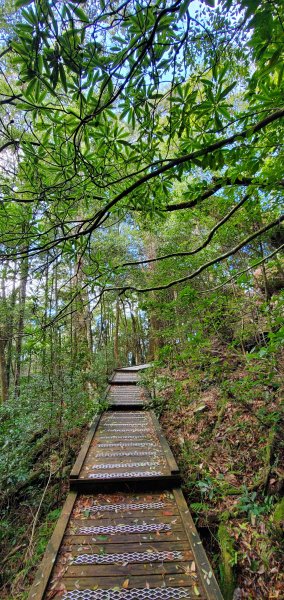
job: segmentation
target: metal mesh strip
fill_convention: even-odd
[[[149,463],[149,461],[145,462],[141,462],[125,463],[113,463],[93,465],[91,469],[101,470],[114,469],[124,467],[128,468],[129,467],[140,467],[149,466],[149,467],[157,465],[159,463],[155,462]]]
[[[183,556],[181,552],[177,551],[162,551],[160,552],[141,552],[104,554],[83,554],[76,557],[72,562],[72,564],[104,564],[127,563],[147,563],[169,561],[183,560]]]
[[[131,435],[127,436],[119,436],[119,437],[116,435],[107,435],[107,438],[110,439],[124,440],[127,441],[129,440],[130,441],[138,439],[145,439],[145,435],[135,435],[135,437],[131,437]],[[99,431],[98,433],[100,434],[104,432]]]
[[[166,523],[152,523],[148,524],[136,524],[130,525],[124,524],[105,526],[82,527],[78,528],[78,534],[104,534],[127,533],[141,533],[148,532],[167,531],[171,531],[171,525]]]
[[[123,427],[123,430],[114,428],[110,429],[108,426],[104,426],[103,431],[106,432],[110,431],[111,433],[118,432],[116,433],[121,433],[122,431],[125,433],[130,432],[128,433],[139,432],[149,432],[149,428],[147,428],[136,426]]]
[[[159,509],[164,507],[164,504],[161,500],[160,502],[142,503],[128,503],[114,504],[98,505],[94,505],[87,510],[95,512],[105,511],[109,512],[114,511],[142,510],[147,509],[151,510],[152,509]]]
[[[73,590],[64,593],[62,600],[178,600],[191,598],[190,588],[176,588],[158,587],[160,588],[146,589],[146,588],[126,590],[105,590],[101,589],[95,590]]]
[[[107,420],[103,421],[110,427],[123,427],[133,425],[133,424],[139,426],[145,424],[146,426],[147,422],[145,419],[137,421],[138,420],[130,419],[132,420],[121,421],[117,421]]]
[[[137,416],[133,414],[128,414],[130,415],[116,416],[112,416],[106,415],[105,419],[109,422],[126,423],[132,421],[144,421],[144,422],[148,421],[148,417],[146,414],[142,416]]]
[[[141,425],[147,425],[150,423],[148,419],[132,419],[132,418],[128,420],[119,420],[107,419],[101,422],[108,424],[110,426],[124,426],[132,424]]]
[[[126,447],[124,446],[131,447],[147,447],[154,446],[156,445],[152,442],[132,442],[128,444],[118,442],[116,443],[98,443],[97,446],[105,448],[112,447],[118,447],[116,446],[122,447]]]
[[[153,456],[153,452],[155,455],[155,451],[153,449],[152,451],[140,450],[141,451],[123,452],[115,452],[115,456],[129,457],[136,456],[142,456],[140,457],[147,456]],[[108,458],[113,457],[113,452],[101,452],[97,454],[98,459],[99,458]]]
[[[105,479],[126,478],[131,477],[132,479],[135,475],[135,477],[154,476],[158,476],[162,475],[162,471],[147,471],[143,472],[135,471],[131,471],[133,472],[129,472],[107,473],[102,473],[94,474],[92,473],[88,475],[88,478],[93,479]]]

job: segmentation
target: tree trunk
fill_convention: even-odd
[[[12,365],[12,357],[13,339],[13,335],[15,323],[15,315],[16,293],[16,269],[14,269],[13,276],[12,292],[11,297],[10,309],[10,313],[8,323],[8,333],[9,333],[7,345],[7,358],[6,365],[7,375],[8,391],[10,386],[11,371]]]
[[[0,329],[0,369],[1,391],[1,401],[5,403],[8,399],[8,388],[7,371],[7,367],[5,353],[6,340],[2,331]]]
[[[90,381],[88,381],[88,373],[90,372],[92,364],[92,343],[91,320],[90,315],[88,294],[84,286],[84,277],[82,260],[81,256],[77,261],[75,274],[73,280],[74,284],[74,288],[77,294],[75,302],[76,309],[74,314],[73,323],[73,331],[75,346],[75,358],[78,366],[85,375],[85,382],[84,384],[85,390],[91,397],[92,393],[92,387]]]
[[[28,274],[28,254],[21,259],[20,278],[19,303],[19,314],[17,336],[16,340],[15,357],[15,389],[14,394],[16,398],[20,396],[20,386],[21,364],[22,341],[24,329],[24,320],[26,297],[26,293]],[[28,247],[25,247],[25,251],[28,252]]]
[[[151,306],[149,313],[149,322],[150,326],[149,337],[149,360],[154,360],[157,356],[159,348],[162,347],[162,342],[160,333],[162,329],[162,324],[160,320],[157,316],[157,312],[154,306],[156,299],[156,292],[150,292],[149,297],[150,295],[152,307]],[[147,243],[147,259],[155,259],[157,255],[156,241],[151,237]],[[148,267],[148,271],[154,272],[155,267],[155,263],[150,263]]]
[[[114,356],[115,362],[117,366],[120,366],[119,353],[119,332],[120,312],[119,300],[117,297],[116,304],[115,324],[114,337]]]

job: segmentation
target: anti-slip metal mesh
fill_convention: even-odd
[[[175,551],[164,551],[160,552],[143,552],[104,554],[83,554],[76,557],[71,563],[75,565],[80,564],[95,564],[138,563],[147,563],[169,561],[183,560],[183,556],[181,552]]]
[[[125,433],[130,432],[128,433],[141,432],[145,432],[145,433],[149,431],[149,428],[139,427],[141,426],[134,426],[132,425],[128,427],[124,426],[123,429],[123,430],[116,428],[114,428],[110,429],[109,426],[104,426],[104,428],[100,430],[106,432],[110,431],[112,433],[121,433],[122,431]]]
[[[114,512],[118,511],[145,510],[159,509],[164,507],[164,504],[161,500],[160,502],[142,503],[131,503],[127,504],[127,503],[116,504],[94,505],[87,510],[94,512],[106,512],[104,511],[110,512],[114,511]]]
[[[140,450],[142,451],[122,452],[115,452],[115,457],[120,456],[124,457],[141,456],[139,457],[147,456],[151,456],[155,455],[158,451],[153,451]],[[109,458],[114,456],[114,452],[99,452],[97,455],[98,458]]]
[[[133,414],[127,415],[126,414],[122,416],[109,416],[107,415],[104,420],[108,422],[119,423],[127,423],[136,421],[139,422],[148,422],[148,416],[146,415],[141,416],[137,416]]]
[[[105,421],[104,425],[105,425],[112,428],[115,427],[119,427],[123,428],[132,426],[133,425],[137,427],[141,425],[146,425],[146,422],[144,421],[141,423],[136,423],[136,421],[132,420],[131,421],[121,422],[111,422]]]
[[[136,433],[135,437],[131,437],[131,435],[127,436],[119,436],[119,437],[116,435],[108,435],[104,436],[107,437],[109,439],[115,439],[119,441],[124,440],[130,440],[130,441],[142,438],[143,439],[145,439],[145,435],[137,435]],[[99,435],[100,434],[103,432],[99,431]]]
[[[100,473],[96,474],[92,473],[88,475],[88,478],[93,479],[103,479],[124,478],[142,477],[147,476],[158,476],[162,475],[162,472],[158,471],[146,471],[142,472],[136,471],[131,471],[133,472],[129,472],[107,473]]]
[[[103,448],[114,447],[126,447],[124,446],[131,447],[146,447],[155,446],[155,444],[151,442],[140,442],[122,443],[119,442],[115,443],[99,443],[96,445]]]
[[[144,533],[148,532],[171,531],[171,525],[166,523],[151,523],[149,524],[138,524],[128,525],[124,524],[105,526],[83,527],[78,528],[78,535],[87,534],[104,534],[127,533]]]
[[[62,600],[179,600],[193,597],[191,593],[192,588],[172,588],[160,587],[158,588],[148,589],[144,588],[142,589],[120,590],[105,590],[101,589],[95,590],[74,590],[66,592],[62,597]]]
[[[123,463],[112,463],[97,465],[93,465],[92,468],[96,470],[101,470],[114,469],[123,467],[127,468],[130,467],[140,467],[149,466],[149,467],[157,465],[157,462],[152,462],[151,464],[148,460],[147,462],[143,462]]]

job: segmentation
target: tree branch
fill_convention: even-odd
[[[98,211],[93,218],[93,223],[83,232],[86,234],[90,233],[96,229],[100,224],[101,220],[107,212],[121,200],[150,180],[184,163],[189,162],[199,157],[206,156],[225,146],[229,145],[240,139],[244,139],[266,127],[268,125],[279,119],[284,117],[284,109],[281,109],[274,112],[254,125],[240,132],[234,134],[229,137],[217,141],[203,148],[172,160],[168,164],[164,165],[157,169],[148,173],[128,187],[106,204],[104,208]],[[151,169],[151,165],[149,165],[149,169]]]
[[[213,292],[224,287],[224,286],[233,281],[237,278],[243,274],[256,267],[262,264],[277,254],[280,250],[284,249],[284,244],[282,244],[275,250],[274,251],[263,258],[259,260],[245,269],[240,271],[227,280],[221,284],[213,288],[205,290],[201,290],[201,293],[206,294],[209,292]]]
[[[168,289],[173,286],[186,281],[193,279],[209,267],[214,265],[237,253],[241,249],[249,243],[267,231],[278,225],[284,221],[284,214],[282,216],[265,226],[255,232],[246,238],[236,246],[216,258],[206,262],[197,269],[190,274],[186,276],[162,285],[145,288],[137,288],[133,286],[116,287],[110,288],[106,288],[105,291],[120,291],[121,295],[127,291],[134,291],[138,293],[142,293],[146,292],[163,290]]]
[[[192,200],[187,202],[183,202],[176,204],[171,204],[166,206],[165,210],[168,212],[190,208],[195,206],[204,200],[214,195],[217,191],[223,187],[236,185],[237,186],[247,186],[254,185],[261,188],[265,188],[270,186],[272,184],[263,182],[258,182],[252,178],[248,177],[237,178],[237,179],[233,181],[228,176],[227,178],[219,179],[216,181],[215,185],[208,189],[204,192]],[[284,187],[284,179],[273,183],[273,187]]]
[[[160,261],[165,259],[182,256],[190,256],[195,254],[199,252],[207,246],[210,242],[216,232],[223,224],[227,222],[236,211],[247,201],[251,194],[246,194],[242,200],[229,211],[210,231],[207,237],[203,243],[199,246],[193,250],[189,251],[184,251],[173,253],[168,254],[163,256],[151,259],[147,259],[139,261],[135,261],[124,263],[116,267],[116,269],[127,266],[133,266],[147,263],[151,263]]]

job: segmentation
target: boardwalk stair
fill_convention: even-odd
[[[108,409],[95,419],[84,442],[70,476],[70,490],[57,525],[51,538],[27,600],[177,600],[181,599],[222,600],[222,596],[192,519],[180,487],[180,477],[178,467],[154,413],[147,408],[148,397],[139,383],[139,372],[145,366],[116,369],[107,389]]]

